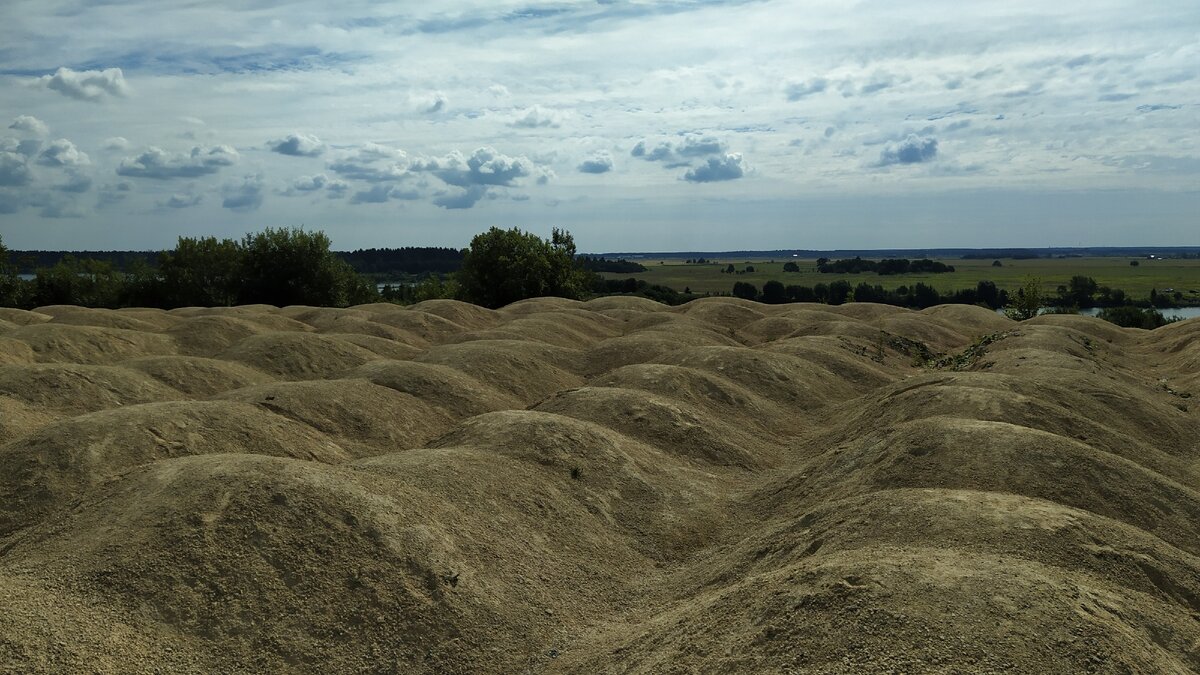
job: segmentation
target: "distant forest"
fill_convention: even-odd
[[[376,278],[384,278],[408,276],[443,275],[457,272],[462,265],[465,250],[443,247],[362,248],[352,251],[333,251],[334,255],[348,263],[357,273]],[[91,259],[111,264],[115,269],[128,270],[133,265],[144,263],[152,267],[158,267],[160,251],[10,251],[9,263],[15,266],[20,274],[33,274],[38,268],[51,268],[68,255],[81,259]],[[602,256],[579,255],[577,259],[585,270],[596,272],[633,273],[647,271],[643,265],[621,259],[609,259]]]

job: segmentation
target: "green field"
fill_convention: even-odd
[[[999,288],[1015,291],[1029,277],[1040,278],[1045,291],[1051,294],[1075,275],[1093,277],[1099,285],[1122,289],[1134,299],[1145,299],[1153,288],[1162,293],[1169,289],[1182,292],[1184,305],[1200,305],[1200,259],[1138,260],[1139,266],[1131,266],[1129,257],[1090,257],[1084,258],[1011,260],[1001,259],[1002,267],[994,267],[991,260],[937,259],[956,268],[953,273],[880,276],[874,273],[840,275],[818,273],[814,259],[725,259],[709,264],[687,264],[681,259],[656,259],[641,261],[648,269],[642,273],[628,274],[606,273],[605,278],[618,279],[633,277],[681,291],[688,287],[693,293],[716,293],[729,294],[735,281],[746,281],[760,288],[767,280],[777,280],[787,285],[812,286],[844,279],[854,285],[864,282],[889,289],[921,282],[933,286],[940,292],[974,287],[979,280],[992,280]],[[733,275],[721,273],[730,262],[740,271],[748,264],[755,268],[755,272]],[[800,273],[785,273],[782,268],[787,261],[797,262]]]

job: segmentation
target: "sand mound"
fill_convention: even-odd
[[[667,397],[658,396],[645,391],[603,387],[586,387],[559,394],[538,404],[537,410],[576,418],[608,427],[678,457],[714,465],[746,468],[764,465],[771,459],[765,449],[772,445],[765,434],[754,434],[711,418],[703,410]]]
[[[279,378],[293,380],[335,377],[368,361],[380,358],[377,354],[352,343],[329,336],[300,333],[269,333],[247,337],[223,352],[220,358],[239,362],[255,367]]]
[[[232,362],[200,357],[178,356],[164,356],[132,360],[122,363],[123,367],[145,373],[159,382],[193,398],[205,398],[226,391],[271,381],[272,377],[258,370]]]
[[[454,300],[436,299],[421,302],[411,306],[410,311],[417,311],[442,317],[460,326],[470,329],[482,329],[492,327],[501,322],[503,318],[497,311],[478,306]]]
[[[52,320],[53,316],[36,312],[4,307],[0,307],[0,319],[17,325],[27,325],[47,322]]]
[[[21,341],[31,346],[39,362],[94,364],[111,364],[139,357],[172,354],[176,352],[174,341],[168,336],[140,331],[87,326],[76,326],[54,322],[25,326],[8,332],[5,337]]]
[[[581,303],[552,297],[525,301],[495,311],[448,301],[342,309],[262,306],[108,311],[59,306],[0,313],[0,669],[15,672],[385,672],[442,673],[879,672],[1200,672],[1200,320],[1143,332],[1080,316],[1047,316],[1019,324],[975,306],[936,307],[919,312],[871,304],[767,306],[731,298],[705,298],[676,308],[625,296]]]
[[[336,444],[310,428],[272,414],[254,405],[220,401],[183,401],[137,405],[102,411],[64,420],[0,447],[0,537],[37,521],[50,512],[79,504],[93,489],[135,467],[177,456],[224,453],[264,454],[331,463],[346,461],[350,456]]]
[[[510,394],[503,393],[456,369],[447,366],[418,362],[381,360],[368,363],[351,372],[348,376],[366,379],[376,384],[393,389],[434,405],[457,419],[494,411],[521,407],[519,401]]]
[[[162,384],[145,374],[119,367],[64,364],[32,364],[28,365],[0,365],[0,393],[39,408],[76,414],[127,405],[177,399],[183,397],[177,390]]]
[[[578,355],[566,349],[526,341],[486,340],[436,346],[417,358],[419,362],[443,365],[460,370],[492,388],[512,396],[529,405],[555,392],[582,384],[584,380],[570,371],[578,369]]]
[[[251,404],[314,428],[330,436],[358,457],[403,450],[420,446],[441,434],[451,426],[451,417],[447,412],[411,395],[364,380],[345,380],[287,382],[259,385],[225,393],[222,398]]]
[[[596,312],[607,312],[613,310],[618,310],[638,312],[653,312],[666,311],[669,306],[645,298],[633,296],[608,296],[589,300],[583,304],[586,309]]]
[[[705,298],[692,301],[673,310],[697,321],[724,328],[733,331],[766,317],[771,308],[765,305],[745,300],[730,298]]]

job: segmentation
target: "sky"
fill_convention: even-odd
[[[420,3],[373,0],[4,0],[0,5],[0,238],[14,249],[151,249],[171,247],[180,236],[237,236],[269,226],[301,226],[328,232],[336,249],[430,245],[462,247],[488,227],[519,227],[547,236],[553,226],[571,230],[581,251],[632,251],[1030,246],[1200,245],[1200,4],[1193,0],[1116,1],[768,0],[440,0]]]

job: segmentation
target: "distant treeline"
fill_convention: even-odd
[[[893,275],[911,273],[941,273],[954,272],[955,268],[940,262],[927,259],[911,260],[902,258],[896,259],[885,259],[877,261],[856,257],[849,259],[842,259],[833,261],[823,258],[817,259],[817,269],[820,273],[857,274],[867,272],[874,272],[880,275]]]
[[[869,302],[914,308],[925,308],[940,304],[957,304],[984,305],[994,309],[1005,306],[1009,300],[1007,291],[1000,289],[991,281],[979,281],[976,287],[943,293],[925,283],[918,283],[911,286],[903,285],[891,290],[864,282],[854,286],[843,280],[813,286],[785,285],[781,282],[773,280],[765,283],[761,290],[749,282],[735,282],[732,291],[733,296],[770,304],[782,304],[796,302],[807,302],[839,305],[848,302]]]
[[[392,277],[444,275],[456,272],[462,267],[465,250],[446,247],[401,247],[360,249],[349,251],[332,251],[333,255],[348,263],[356,272],[375,277]],[[110,264],[116,270],[127,271],[138,265],[157,267],[162,251],[91,251],[83,252],[34,250],[36,251],[10,251],[9,262],[23,274],[33,274],[38,269],[52,268],[65,258],[84,259]],[[601,256],[580,255],[576,259],[583,268],[591,272],[638,273],[647,271],[643,265],[623,259],[611,259]]]
[[[362,249],[346,252],[334,252],[334,254],[351,265],[357,273],[374,275],[402,275],[447,274],[455,272],[461,268],[464,255],[464,250],[445,247],[403,247],[399,248],[378,248]]]
[[[960,258],[969,260],[976,259],[997,259],[1004,258],[1018,260],[1035,259],[1043,256],[1037,252],[1027,249],[989,249],[981,251],[963,254]],[[1052,253],[1044,257],[1052,257]]]
[[[65,258],[87,259],[108,264],[119,270],[129,269],[138,264],[156,265],[161,251],[142,251],[122,250],[77,252],[71,251],[14,250],[8,252],[7,263],[15,267],[19,274],[34,274],[37,269],[53,267]]]
[[[576,261],[583,269],[591,272],[626,273],[638,273],[647,271],[646,267],[641,264],[623,259],[609,259],[602,256],[595,256],[581,255],[576,257]]]

